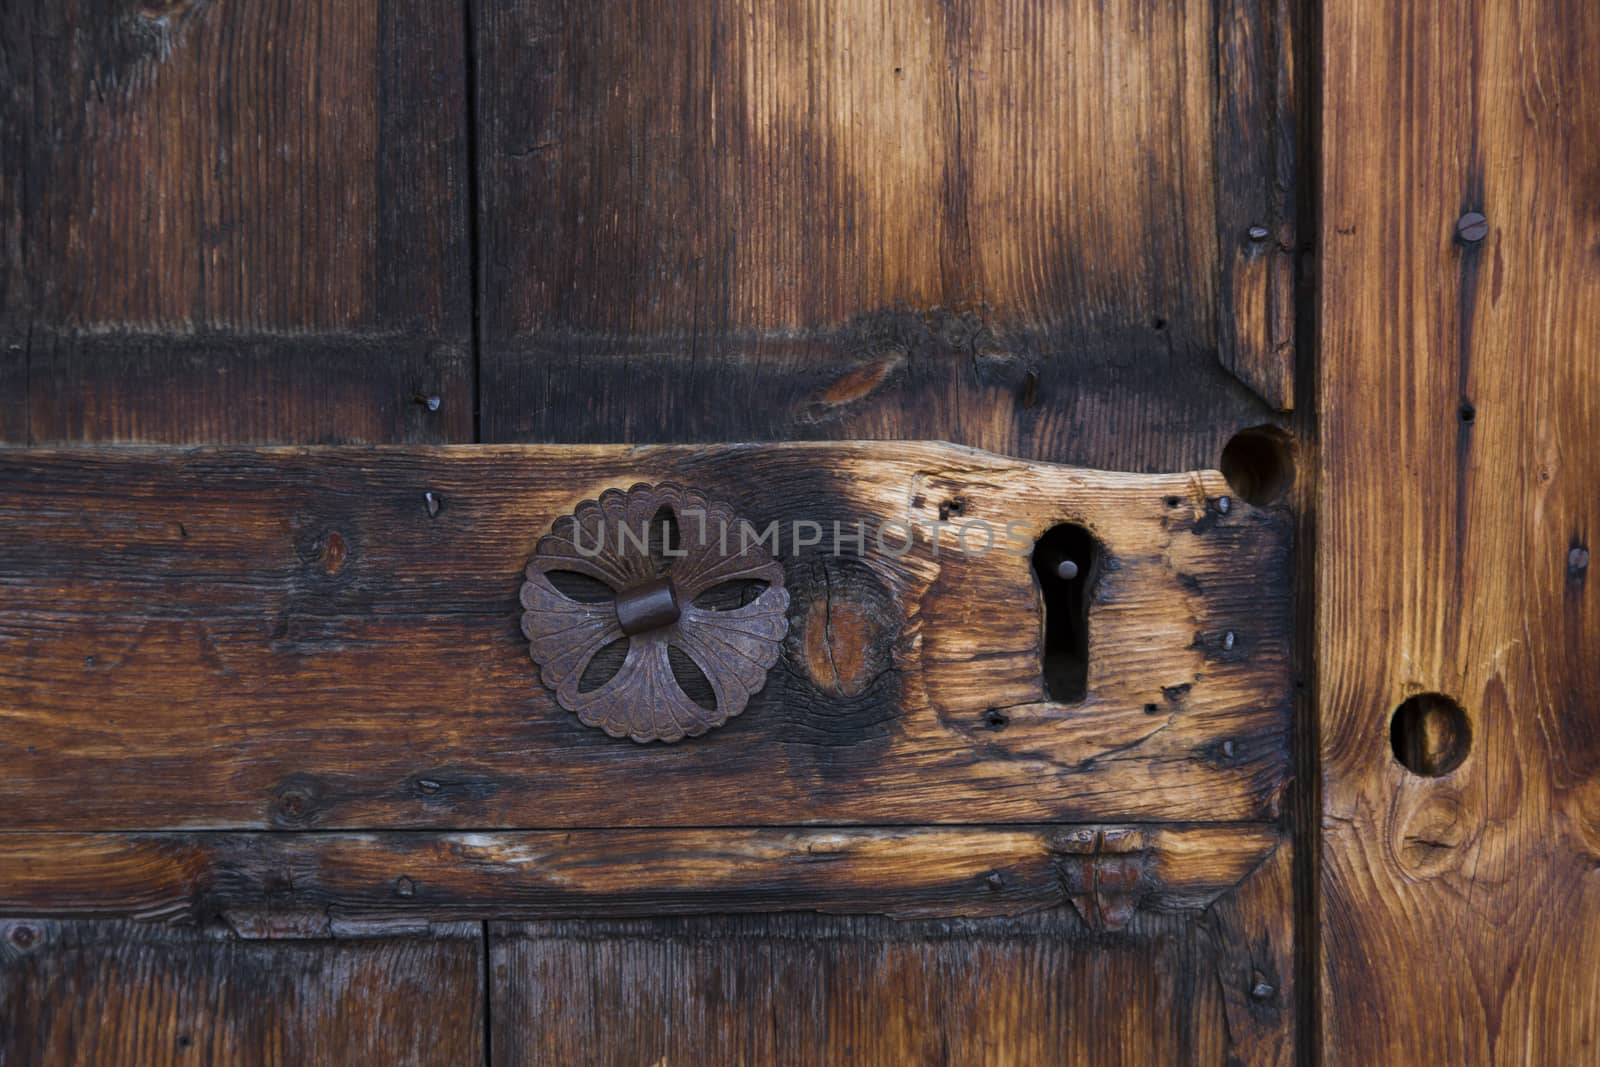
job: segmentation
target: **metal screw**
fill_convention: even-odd
[[[990,891],[997,891],[1003,888],[1004,884],[1004,880],[999,872],[995,871],[990,873],[987,877],[986,882]]]
[[[1224,515],[1228,513],[1231,507],[1231,502],[1230,497],[1226,496],[1218,497],[1217,504],[1217,508],[1218,512]]]
[[[1258,1000],[1264,1000],[1270,998],[1275,992],[1275,987],[1264,981],[1258,981],[1251,990],[1251,996]]]
[[[1077,578],[1080,572],[1079,565],[1072,559],[1063,559],[1056,564],[1055,573],[1060,579],[1069,581]]]
[[[1232,650],[1235,644],[1235,636],[1234,632],[1230,631],[1225,634],[1223,641],[1223,650]]]
[[[396,895],[405,898],[409,898],[413,896],[415,892],[415,884],[408,876],[401,876],[396,881],[394,886]]]
[[[1481,241],[1487,236],[1488,230],[1487,218],[1480,212],[1468,212],[1459,218],[1456,225],[1456,232],[1459,239],[1465,243],[1473,244]]]
[[[440,396],[435,394],[427,396],[426,403],[427,409],[431,412],[436,412],[441,408],[442,401]]]
[[[433,517],[437,515],[441,506],[441,501],[433,492],[429,491],[424,493],[425,505],[429,516]]]
[[[416,785],[418,790],[423,793],[430,795],[438,793],[441,787],[440,783],[434,780],[428,779],[422,779],[417,781]]]
[[[1265,227],[1258,225],[1254,225],[1249,228],[1247,232],[1251,241],[1259,243],[1266,240],[1271,232]]]

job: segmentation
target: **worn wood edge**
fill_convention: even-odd
[[[563,335],[485,342],[483,441],[587,444],[611,439],[670,444],[756,440],[948,440],[1009,455],[1107,469],[1154,471],[1212,466],[1232,433],[1263,421],[1271,407],[1219,362],[1214,338],[1175,342],[1170,327],[1146,336],[1117,336],[1103,342],[1113,355],[1081,359],[1057,336],[1004,334],[1004,351],[992,358],[894,332],[887,343],[869,328],[859,337],[670,337],[636,339]],[[708,388],[704,375],[708,362],[716,368],[716,387]],[[576,407],[585,413],[581,420],[561,417]],[[1173,350],[1191,354],[1173,364]]]
[[[83,458],[113,459],[122,455],[158,458],[164,454],[177,458],[194,456],[331,457],[358,458],[365,454],[407,456],[412,458],[478,456],[486,459],[525,458],[536,460],[558,459],[579,452],[594,460],[705,457],[740,453],[803,452],[854,454],[869,462],[925,461],[945,463],[965,457],[985,467],[1041,470],[1089,475],[1097,481],[1130,486],[1159,485],[1175,479],[1200,478],[1207,490],[1227,494],[1227,483],[1220,470],[1209,468],[1164,472],[1117,471],[1008,456],[961,443],[935,439],[920,440],[832,439],[771,442],[754,441],[698,443],[472,443],[228,444],[177,444],[141,441],[29,445],[0,441],[0,454],[42,461]]]
[[[181,335],[121,327],[92,328],[35,325],[23,334],[20,412],[26,433],[7,435],[9,443],[62,448],[153,447],[244,447],[306,441],[338,445],[470,442],[474,385],[469,339],[456,331],[364,330],[356,333],[202,328]],[[7,343],[4,327],[0,326],[0,347]]]
[[[1294,26],[1283,0],[1222,0],[1217,11],[1218,94],[1216,124],[1217,152],[1216,209],[1219,247],[1218,312],[1218,359],[1222,366],[1275,411],[1290,412],[1295,404],[1295,357],[1297,223],[1294,192],[1296,156],[1296,99]]]
[[[0,833],[0,916],[118,919],[213,927],[239,937],[309,937],[387,934],[469,919],[615,917],[797,911],[921,918],[1008,916],[1073,906],[1091,926],[1100,926],[1072,896],[1084,890],[1075,880],[1084,840],[1120,838],[1140,866],[1138,882],[1120,888],[1130,911],[1199,913],[1251,875],[1280,846],[1280,831],[1266,824],[1173,826],[1032,826],[993,828],[610,830],[483,832],[274,833],[270,832]]]
[[[1295,847],[1287,834],[1239,883],[1217,896],[1207,909],[1202,920],[1214,948],[1214,975],[1221,997],[1233,1062],[1280,1067],[1296,1063],[1302,1031],[1297,1004],[1298,948],[1294,909]]]

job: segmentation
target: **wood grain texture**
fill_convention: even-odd
[[[1294,407],[1298,171],[1296,165],[1297,136],[1296,5],[1288,0],[1218,0],[1217,220],[1219,236],[1219,358],[1228,369],[1259,394],[1272,409],[1285,411]]]
[[[1592,1063],[1600,1046],[1600,678],[1600,595],[1589,562],[1600,520],[1600,290],[1594,186],[1599,169],[1600,9],[1583,2],[1447,3],[1429,9],[1342,0],[1324,5],[1321,351],[1321,471],[1318,615],[1323,760],[1323,1037],[1329,1062]],[[1408,773],[1391,754],[1390,715],[1404,699],[1428,690],[1454,697],[1470,721],[1470,752],[1455,772],[1433,778]],[[1487,215],[1487,234],[1477,244],[1456,239],[1457,217],[1471,210]]]
[[[1308,1021],[1298,1017],[1297,976],[1304,973],[1298,966],[1293,853],[1286,843],[1266,858],[1241,884],[1218,899],[1200,919],[1213,939],[1215,975],[1223,1003],[1233,1062],[1286,1066],[1315,1060],[1301,1038]]]
[[[1094,924],[1093,910],[1126,906],[1127,911],[1199,912],[1247,878],[1279,847],[1278,835],[1269,827],[1058,827],[757,830],[593,830],[560,832],[321,834],[299,836],[274,833],[0,834],[0,914],[117,916],[247,930],[260,928],[340,933],[407,920],[806,911],[922,917],[1010,915],[1070,907]],[[1138,863],[1137,877],[1114,885],[1109,863],[1085,881],[1082,842],[1096,834],[1125,841],[1116,855]]]
[[[1218,16],[1211,3],[1044,5],[1008,0],[921,1],[892,7],[849,0],[679,5],[669,19],[648,3],[476,0],[482,173],[484,440],[677,442],[888,437],[942,439],[1026,457],[1145,472],[1211,466],[1231,431],[1264,420],[1263,403],[1219,365]],[[1229,187],[1267,204],[1279,192],[1254,143],[1279,138],[1271,92],[1250,101],[1262,128],[1230,133]],[[1251,77],[1272,78],[1275,56],[1267,48],[1247,56]]]
[[[0,452],[0,574],[10,602],[0,626],[0,747],[15,787],[10,826],[40,829],[483,827],[1263,819],[1274,817],[1288,777],[1288,518],[1234,501],[1216,472],[1160,476],[1110,474],[1008,460],[950,446],[871,444],[670,449],[495,447],[447,449],[16,451]],[[583,727],[540,685],[519,630],[521,569],[552,521],[608,487],[671,481],[700,489],[755,525],[924,523],[905,555],[884,551],[869,533],[866,552],[781,548],[792,611],[785,654],[745,713],[711,735],[673,746],[638,746]],[[1092,529],[1106,553],[1089,612],[1088,696],[1074,705],[1044,700],[1039,597],[1029,558],[1000,551],[961,554],[955,526],[930,527],[941,515],[1005,526],[1041,531],[1068,520]],[[807,635],[819,600],[876,620],[859,650],[869,665],[847,689]]]
[[[273,6],[119,0],[27,1],[7,11],[0,76],[0,350],[23,349],[29,364],[27,441],[470,440],[474,386],[469,333],[465,70],[462,13],[458,4],[406,5],[377,0]]]
[[[0,1063],[77,1067],[117,1064],[386,1064],[452,1067],[483,1062],[483,945],[480,923],[435,930],[431,937],[408,940],[245,942],[202,933],[139,924],[30,920],[0,922]]]
[[[653,1063],[1069,1064],[1270,1062],[1229,1037],[1214,942],[1199,925],[1169,916],[1147,916],[1122,934],[1088,934],[1070,913],[1015,920],[899,922],[868,918],[744,917],[593,923],[491,924],[491,1054],[496,1065],[586,1061]]]

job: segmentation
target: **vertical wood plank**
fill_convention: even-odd
[[[461,3],[412,4],[389,0],[240,5],[196,0],[25,0],[6,9],[0,43],[0,442],[425,442],[471,440],[474,384],[469,325],[464,21]],[[195,934],[124,923],[0,921],[0,1064],[307,1063],[472,1064],[482,1062],[482,932],[479,923],[392,940],[245,941],[226,927]]]
[[[1600,8],[1581,0],[1411,5],[1331,0],[1324,9],[1320,340],[1321,470],[1318,619],[1325,844],[1322,859],[1323,1034],[1329,1062],[1590,1063],[1600,1045],[1600,685],[1600,589],[1588,560],[1600,527],[1600,222],[1593,189],[1600,172]],[[1464,762],[1442,777],[1410,772],[1396,756],[1443,749],[1442,713],[1393,745],[1390,716],[1403,700],[1431,691],[1457,700],[1471,733]],[[1457,236],[1458,217],[1473,211],[1487,216],[1481,232]]]
[[[482,95],[483,428],[485,440],[677,442],[877,438],[950,440],[1013,455],[1148,472],[1213,465],[1232,432],[1270,419],[1273,409],[1219,363],[1217,11],[1211,1],[1042,5],[1022,0],[927,0],[888,6],[854,0],[681,5],[670,19],[636,0],[475,0]],[[1294,123],[1278,112],[1271,18],[1264,9],[1247,75],[1268,85],[1227,139],[1229,189],[1266,204],[1279,195],[1275,144]]]
[[[1230,1049],[1208,938],[1193,924],[1145,918],[1125,936],[1089,937],[1070,914],[1058,913],[1005,923],[897,923],[877,918],[784,916],[594,923],[492,924],[492,1060],[497,1065],[591,1062],[623,1063],[926,1064],[1218,1063],[1229,1061]]]
[[[86,921],[27,921],[0,922],[0,1063],[79,1067],[119,1064],[161,1065],[372,1064],[460,1067],[484,1062],[480,1008],[483,972],[481,926],[475,923],[437,929],[431,937],[337,941],[243,941],[154,926]]]
[[[1218,0],[1218,97],[1216,182],[1219,265],[1218,355],[1222,363],[1275,410],[1286,411],[1294,407],[1295,258],[1297,254],[1296,76],[1293,5],[1287,0]]]
[[[0,350],[26,349],[32,441],[435,441],[471,439],[473,394],[467,237],[464,31],[460,3],[417,5],[388,0],[240,6],[197,0],[27,0],[7,13],[0,71],[0,169]]]

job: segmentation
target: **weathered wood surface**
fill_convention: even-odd
[[[411,1064],[447,1067],[483,1063],[483,942],[480,923],[433,929],[430,937],[404,940],[245,942],[146,924],[0,919],[0,1063],[44,1067],[99,1067],[138,1064]]]
[[[1218,49],[1236,36],[1211,2],[1037,5],[1030,0],[744,3],[723,0],[678,7],[671,18],[636,0],[473,0],[480,92],[483,441],[672,443],[783,439],[942,439],[1006,454],[1109,469],[1167,471],[1213,466],[1227,437],[1277,406],[1288,349],[1254,347],[1288,310],[1272,285],[1292,214],[1279,203],[1294,181],[1292,108],[1281,108],[1287,33],[1264,4],[1218,79]],[[1247,238],[1252,224],[1275,227],[1265,247]],[[1270,399],[1264,404],[1222,366],[1222,359]]]
[[[11,915],[117,916],[251,931],[340,933],[441,919],[807,911],[922,917],[1011,915],[1071,907],[1091,929],[1121,929],[1138,911],[1199,912],[1247,878],[1280,845],[1277,831],[1263,826],[1185,827],[1054,826],[1013,828],[753,830],[601,830],[475,833],[286,834],[261,832],[118,834],[7,833],[0,836],[0,913]]]
[[[1109,474],[1007,460],[949,446],[878,444],[685,449],[541,448],[0,452],[0,574],[9,602],[0,624],[0,747],[13,788],[8,818],[14,829],[485,827],[1262,819],[1273,816],[1288,776],[1288,537],[1286,517],[1232,500],[1216,472],[1155,476]],[[1088,696],[1076,705],[1043,700],[1040,603],[1029,558],[1000,551],[961,555],[954,526],[924,527],[905,556],[880,552],[871,533],[865,556],[782,549],[792,607],[784,657],[746,712],[712,734],[673,745],[636,745],[581,726],[540,684],[519,631],[521,570],[552,521],[608,487],[666,481],[697,487],[754,524],[926,522],[1017,522],[1039,532],[1068,519],[1092,528],[1107,553],[1090,610]]]
[[[1297,52],[1295,41],[1299,12],[1292,0],[1218,0],[1217,217],[1220,249],[1219,278],[1218,351],[1222,364],[1278,411],[1294,407],[1298,183]]]
[[[472,439],[475,383],[470,343],[466,67],[462,5],[346,0],[263,6],[188,0],[24,0],[6,6],[0,60],[0,360],[24,364],[21,420],[5,415],[13,400],[0,401],[0,441],[440,441]]]
[[[1239,941],[1218,937],[1219,928],[1187,917],[1144,913],[1125,931],[1109,935],[1086,931],[1070,912],[1013,919],[896,922],[866,917],[748,916],[594,922],[492,923],[490,1038],[493,1063],[514,1065],[563,1062],[830,1063],[1208,1064],[1285,1062],[1295,1044],[1288,987],[1272,986],[1267,972],[1290,969],[1287,931],[1255,919]],[[1287,917],[1289,900],[1252,889],[1259,874],[1245,884],[1254,906]],[[1256,1020],[1248,1029],[1232,1004],[1242,996]],[[1269,1042],[1262,1030],[1275,1017],[1278,1026]],[[1234,988],[1246,972],[1250,986]]]
[[[1600,147],[1600,8],[1585,2],[1411,5],[1335,0],[1324,6],[1319,589],[1317,607],[1323,768],[1322,999],[1324,1054],[1333,1063],[1584,1063],[1600,1055],[1600,593],[1590,561],[1600,523],[1600,288],[1594,185]],[[1392,754],[1389,717],[1404,699],[1428,690],[1454,697],[1470,722],[1470,749],[1458,769],[1439,778],[1408,773]],[[1487,216],[1481,241],[1456,236],[1458,216],[1475,211]]]

